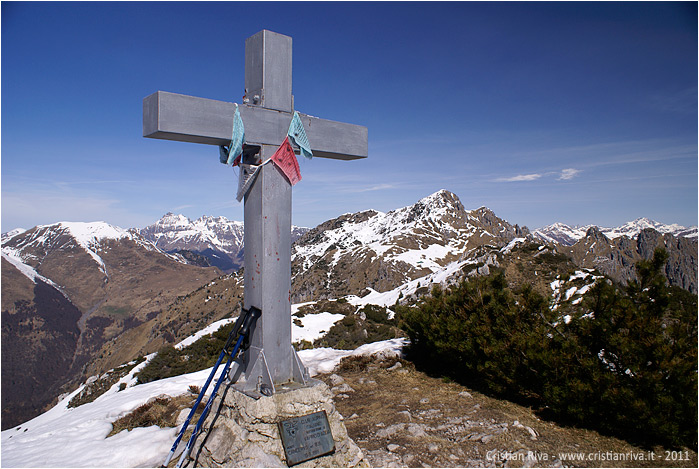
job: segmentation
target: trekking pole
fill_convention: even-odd
[[[227,353],[227,351],[240,329],[248,312],[241,308],[241,313],[236,321],[236,322],[210,374],[200,392],[171,449],[162,467],[167,467],[175,453],[178,446],[191,420],[203,398],[217,370]]]
[[[219,378],[194,429],[192,434],[176,466],[178,468],[180,468],[192,449],[204,422],[210,410],[219,388],[226,376],[229,368],[234,359],[237,354],[244,339],[248,337],[251,328],[261,314],[261,310],[252,306],[246,313],[247,313],[240,329],[238,338],[235,346],[229,357]]]

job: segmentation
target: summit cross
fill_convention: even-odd
[[[245,380],[237,387],[248,393],[274,393],[288,387],[309,382],[309,375],[293,348],[291,340],[291,184],[275,164],[262,165],[244,200],[244,308],[256,307],[262,311],[238,372],[244,372]],[[245,144],[260,146],[257,153],[244,152],[242,163],[257,164],[271,157],[285,138],[294,112],[294,101],[292,93],[292,37],[264,30],[246,39],[245,47],[245,96],[238,108],[245,127]],[[143,137],[222,146],[230,144],[236,103],[227,102],[158,91],[143,99]],[[360,159],[368,157],[368,132],[366,127],[323,119],[299,113],[312,149],[313,156],[344,160]]]

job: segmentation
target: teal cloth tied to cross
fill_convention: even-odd
[[[244,126],[237,103],[233,121],[233,128],[231,141],[227,149],[225,146],[219,146],[220,159],[221,163],[229,165],[234,164],[235,160],[242,154],[243,146],[245,138],[245,133]]]
[[[303,156],[310,159],[313,155],[311,149],[305,129],[297,111],[295,111],[292,118],[289,128],[288,135],[292,142],[299,147]]]

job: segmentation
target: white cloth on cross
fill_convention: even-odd
[[[270,158],[263,163],[259,165],[240,164],[240,169],[238,185],[238,189],[236,197],[237,201],[241,202],[243,198],[248,191],[249,190],[263,165],[271,161]]]

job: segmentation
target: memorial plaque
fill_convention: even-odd
[[[335,449],[334,442],[331,432],[326,412],[321,411],[303,416],[293,418],[279,422],[279,429],[286,456],[288,466],[292,466],[311,459],[332,453]]]

